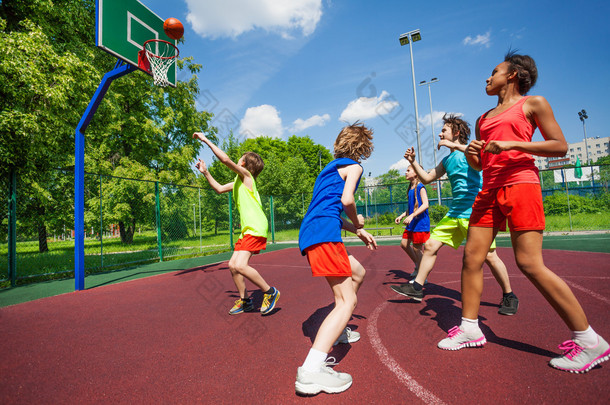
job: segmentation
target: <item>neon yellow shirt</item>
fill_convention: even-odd
[[[267,237],[268,231],[268,223],[267,218],[263,210],[261,201],[254,178],[252,178],[252,191],[247,188],[243,183],[239,175],[234,178],[233,197],[240,215],[241,223],[241,230],[240,239],[247,234],[260,237]]]

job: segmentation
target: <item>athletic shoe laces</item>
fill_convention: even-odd
[[[571,340],[564,342],[557,347],[561,350],[564,350],[564,356],[570,359],[571,360],[575,357],[579,355],[583,350],[583,347],[579,345],[575,342]]]
[[[460,326],[455,326],[448,331],[448,337],[451,338],[452,338],[464,332],[458,327]]]

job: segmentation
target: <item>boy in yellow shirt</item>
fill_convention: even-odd
[[[240,296],[229,312],[232,315],[254,310],[252,299],[247,294],[245,279],[249,280],[259,288],[264,294],[263,302],[260,311],[263,315],[268,314],[274,309],[280,296],[279,290],[269,285],[257,271],[249,265],[250,258],[266,248],[266,244],[268,229],[268,222],[262,207],[255,180],[265,166],[261,157],[253,152],[246,152],[237,163],[233,162],[226,153],[216,146],[202,133],[194,133],[192,138],[197,138],[207,145],[221,162],[237,174],[234,181],[223,185],[217,182],[209,172],[203,160],[200,159],[196,166],[200,172],[204,175],[212,188],[219,194],[233,191],[233,197],[240,215],[241,223],[241,234],[235,245],[234,252],[228,264],[236,287]]]

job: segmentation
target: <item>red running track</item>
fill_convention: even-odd
[[[571,334],[533,286],[517,271],[511,249],[499,248],[499,254],[506,262],[514,290],[521,300],[518,315],[507,317],[496,314],[502,292],[487,269],[480,321],[489,343],[483,348],[449,352],[436,349],[436,344],[460,318],[460,268],[462,249],[443,248],[429,279],[423,303],[412,302],[393,292],[388,286],[403,282],[413,266],[399,246],[383,246],[373,253],[360,246],[348,248],[369,270],[350,326],[362,334],[362,340],[351,345],[337,345],[331,354],[341,363],[335,369],[352,374],[354,385],[343,394],[300,397],[293,392],[296,370],[304,359],[322,319],[332,308],[332,295],[324,279],[312,277],[306,261],[295,248],[258,255],[251,262],[282,293],[276,311],[267,317],[253,312],[230,317],[227,312],[237,297],[226,262],[34,301],[0,309],[1,344],[0,349],[0,404],[66,403],[254,403],[384,403],[435,403],[442,404],[503,403],[537,404],[606,403],[610,397],[610,363],[604,363],[584,375],[562,372],[548,367],[548,360],[559,353],[556,346]],[[597,332],[610,339],[610,326],[607,322],[610,305],[609,254],[556,251],[544,251],[545,263],[571,285]],[[260,305],[261,293],[254,292],[255,304]]]

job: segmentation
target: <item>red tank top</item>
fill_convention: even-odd
[[[483,189],[489,189],[523,183],[539,183],[538,170],[535,165],[535,161],[531,154],[514,150],[494,154],[481,152],[481,159],[483,174]],[[493,140],[531,142],[533,134],[536,128],[532,125],[523,112],[523,105],[529,96],[525,96],[507,110],[491,118],[485,118],[489,111],[482,115],[479,121],[479,129],[480,139],[486,142]]]

